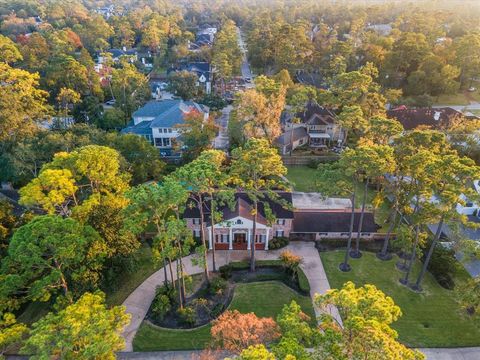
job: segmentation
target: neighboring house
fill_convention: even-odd
[[[289,153],[295,149],[308,143],[309,139],[308,133],[306,128],[302,126],[297,127],[293,128],[287,130],[279,137],[274,141],[279,149],[281,154],[285,155]]]
[[[126,47],[121,48],[123,49],[110,49],[105,52],[112,54],[111,55],[114,63],[118,63],[120,60],[121,56],[126,56],[131,57],[129,61],[133,63],[134,62],[138,60],[138,53],[137,49],[133,48],[134,49],[126,49]],[[103,64],[106,60],[104,56],[100,55],[98,57],[97,63],[99,64]]]
[[[180,134],[178,126],[184,124],[184,116],[190,113],[196,111],[204,114],[204,118],[207,119],[209,114],[209,108],[191,101],[187,101],[168,99],[170,100],[150,101],[131,115],[133,119],[127,127],[122,130],[122,133],[132,133],[144,137],[152,144],[159,149],[162,156],[178,156],[179,154],[174,151],[174,144],[179,142],[178,138]]]
[[[217,32],[217,28],[215,27],[205,27],[197,32],[195,42],[190,42],[189,45],[189,50],[193,51],[197,51],[206,46],[207,47],[211,47],[213,44],[215,36]]]
[[[439,130],[446,129],[450,127],[462,118],[473,119],[479,119],[475,116],[466,116],[461,112],[449,107],[439,108],[415,108],[411,109],[404,106],[400,106],[387,112],[387,117],[398,120],[403,126],[405,130],[412,130],[416,128],[421,127]]]
[[[280,192],[276,193],[289,205],[284,207],[278,203],[267,198],[268,203],[275,221],[271,224],[267,219],[264,206],[260,203],[258,209],[256,238],[253,240],[253,227],[252,202],[245,193],[239,192],[236,196],[235,208],[231,209],[227,205],[220,210],[223,215],[223,221],[213,224],[214,230],[213,239],[211,233],[210,209],[205,205],[204,212],[206,219],[206,235],[210,249],[227,250],[248,250],[254,243],[257,250],[268,250],[270,241],[277,237],[288,237],[293,240],[320,240],[324,238],[335,238],[344,239],[348,237],[351,212],[351,203],[346,199],[324,199],[319,205],[316,201],[320,195],[315,193],[294,193]],[[194,203],[188,204],[183,216],[196,239],[201,237],[200,212]],[[373,214],[367,211],[364,217],[363,229],[361,234],[362,238],[371,239],[376,235],[379,227],[375,224]],[[360,216],[358,211],[355,215],[354,233],[357,228]]]
[[[294,123],[292,118],[283,120],[284,133],[276,140],[282,154],[285,154],[301,146],[307,145],[311,148],[316,149],[322,149],[342,144],[345,137],[345,131],[336,123],[336,116],[334,112],[319,105],[312,101],[307,104],[303,112],[296,114],[295,118],[300,122]]]
[[[392,29],[392,28],[391,24],[368,24],[366,28],[373,31],[379,35],[383,36],[387,36],[391,33]]]
[[[95,9],[94,11],[102,16],[107,19],[114,15],[114,9],[115,11],[114,5],[108,5],[110,6],[106,6]]]
[[[201,87],[205,91],[206,95],[211,93],[212,83],[212,71],[210,63],[206,62],[190,62],[180,67],[180,70],[192,72],[196,74],[198,78],[197,86]]]

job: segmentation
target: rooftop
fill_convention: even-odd
[[[292,198],[293,206],[295,210],[328,210],[351,209],[352,204],[350,199],[340,198],[326,198],[319,193],[313,192],[309,193],[301,192],[292,192]]]
[[[400,107],[387,111],[387,116],[390,118],[397,119],[403,126],[405,130],[412,130],[421,126],[433,129],[443,129],[451,127],[457,120],[464,117],[464,116],[461,112],[449,107],[439,108],[431,109],[433,108],[420,108],[410,109],[405,106],[400,106]]]
[[[349,232],[351,213],[347,212],[330,211],[318,212],[299,211],[294,213],[293,227],[292,232],[299,233],[317,233],[324,232],[345,233]],[[377,232],[379,226],[375,224],[373,213],[367,212],[364,215],[364,219],[362,229],[362,233],[372,233]],[[355,212],[353,232],[357,232],[358,228],[360,216],[360,212]]]

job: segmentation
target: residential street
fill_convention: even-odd
[[[219,127],[219,132],[217,136],[214,141],[214,148],[222,150],[228,150],[229,146],[228,129],[228,124],[231,110],[233,106],[229,105],[222,110],[222,115],[216,119],[216,123]],[[243,35],[240,29],[237,27],[238,44],[243,53],[242,57],[241,72],[243,78],[246,82],[245,88],[254,88],[253,75],[251,71],[250,66],[248,62],[246,51],[246,46],[243,40]]]
[[[250,66],[248,62],[246,45],[243,39],[243,35],[240,29],[241,28],[237,28],[238,38],[238,44],[243,54],[242,56],[242,60],[241,71],[243,79],[247,81],[252,81],[246,83],[246,88],[252,88],[254,87],[253,80],[253,74],[252,74]]]
[[[218,135],[214,140],[214,148],[221,150],[228,150],[229,146],[228,128],[228,124],[231,110],[233,106],[229,105],[222,110],[222,115],[215,120],[216,123],[219,127],[219,131]]]

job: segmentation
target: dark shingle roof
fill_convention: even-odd
[[[387,111],[387,117],[398,120],[403,126],[405,130],[411,130],[421,126],[425,126],[434,129],[443,129],[448,128],[452,125],[454,120],[464,116],[462,113],[450,107],[440,108],[422,108],[410,109],[404,106],[401,106],[395,109]]]
[[[335,121],[335,113],[332,111],[319,105],[315,102],[311,101],[306,104],[305,111],[301,112],[296,115],[302,122],[311,125],[318,125],[333,124]]]
[[[351,212],[336,212],[332,211],[330,212],[295,212],[292,231],[298,233],[335,232],[349,232]],[[375,224],[373,213],[365,213],[362,229],[362,232],[367,233],[377,232],[379,226]],[[360,212],[355,212],[354,228],[354,232],[357,232],[360,216]]]
[[[306,129],[303,127],[296,127],[298,128],[291,129],[287,131],[280,136],[275,140],[276,143],[280,145],[289,145],[292,141],[294,142],[302,138],[308,137],[308,133]],[[292,133],[293,131],[293,135],[292,137]]]
[[[221,210],[223,213],[223,219],[226,220],[241,216],[248,219],[254,219],[250,213],[252,203],[247,194],[239,192],[235,194],[235,207],[232,211],[228,206],[224,206]],[[287,219],[292,219],[294,216],[292,210],[284,208],[282,205],[277,202],[267,198],[267,202],[272,212],[276,218]],[[184,218],[200,218],[200,213],[195,203],[189,202],[183,215]],[[266,224],[266,215],[263,203],[258,205],[258,215],[257,219],[259,223]],[[291,207],[292,205],[292,194],[287,192],[278,192],[277,194]],[[210,220],[210,210],[207,203],[204,208],[208,223]]]

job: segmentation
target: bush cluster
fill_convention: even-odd
[[[282,248],[288,245],[289,243],[289,239],[286,237],[274,237],[269,243],[269,249],[271,249],[273,250]]]
[[[151,310],[152,314],[156,319],[160,321],[164,319],[165,315],[176,305],[177,301],[177,292],[173,286],[169,285],[157,286],[155,297],[153,301]]]

